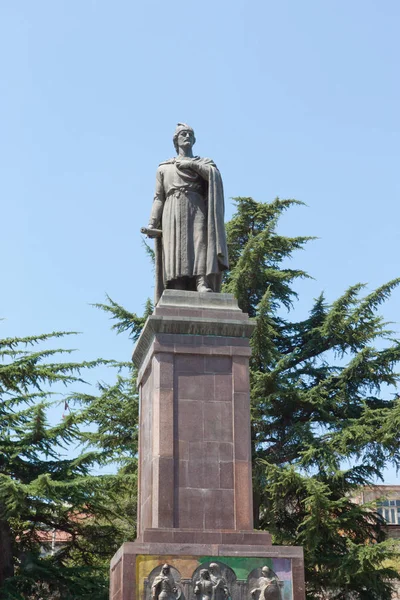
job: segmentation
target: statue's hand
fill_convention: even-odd
[[[191,168],[192,162],[193,161],[189,158],[179,158],[175,160],[175,164],[177,167],[178,168],[183,169],[187,169]]]
[[[154,225],[149,225],[146,227],[142,227],[141,229],[141,233],[151,238],[157,238],[162,236],[162,232],[159,228],[158,230]]]

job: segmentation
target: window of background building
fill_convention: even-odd
[[[386,521],[389,524],[400,525],[400,500],[386,500],[379,503],[377,511]]]

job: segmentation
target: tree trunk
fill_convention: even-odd
[[[0,519],[0,589],[4,582],[7,578],[13,577],[14,573],[13,556],[13,543],[11,530],[8,522]]]

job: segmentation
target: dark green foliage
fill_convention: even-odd
[[[14,578],[5,582],[1,589],[1,598],[15,600],[108,600],[109,596],[108,580],[103,569],[97,569],[93,567],[75,566],[61,568],[50,559],[40,558],[36,555],[27,553],[21,562],[21,568]]]
[[[287,238],[277,235],[275,228],[279,214],[294,202],[276,200],[269,205],[259,204],[248,198],[237,198],[237,211],[227,228],[232,269],[226,276],[225,289],[237,295],[241,307],[257,319],[257,327],[252,339],[251,382],[252,428],[256,522],[273,534],[276,543],[304,545],[308,597],[390,599],[390,586],[386,581],[397,574],[385,566],[385,560],[394,555],[393,541],[386,540],[382,522],[371,506],[356,505],[352,500],[361,486],[373,483],[389,463],[400,467],[400,403],[394,391],[399,378],[396,368],[400,358],[400,347],[377,310],[400,281],[392,281],[362,298],[363,284],[354,285],[330,306],[321,295],[315,302],[306,320],[298,322],[288,320],[287,311],[296,296],[291,287],[297,278],[307,276],[303,271],[284,269],[281,263],[296,249],[301,249],[307,238]]]
[[[134,529],[125,510],[128,500],[135,507],[135,490],[136,476],[127,473],[124,479],[108,475],[94,476],[90,474],[95,464],[106,462],[106,453],[114,457],[110,448],[104,448],[101,453],[96,452],[94,444],[74,458],[61,457],[73,447],[91,441],[83,427],[88,418],[87,411],[78,409],[68,413],[60,423],[52,426],[47,419],[48,408],[53,403],[60,403],[60,387],[82,384],[81,371],[101,365],[114,363],[101,360],[81,363],[53,361],[69,351],[58,349],[42,349],[42,344],[66,335],[61,332],[29,338],[0,340],[1,363],[0,370],[0,584],[1,598],[89,598],[99,600],[108,597],[108,583],[104,566],[123,540],[125,532],[130,536]],[[61,551],[43,556],[50,548],[43,535],[54,530],[65,535],[65,541]],[[97,403],[110,392],[103,387],[97,397],[93,396],[90,418],[94,419]],[[62,404],[66,401],[73,407],[79,399],[79,395],[61,395]],[[130,419],[132,431],[135,422]],[[117,385],[123,386],[119,379]]]
[[[281,268],[283,259],[289,258],[296,249],[301,249],[307,241],[314,238],[306,237],[289,238],[277,234],[276,229],[277,222],[282,212],[294,205],[302,205],[299,201],[277,199],[269,204],[258,203],[250,198],[236,198],[238,210],[226,227],[230,267],[230,271],[225,281],[224,291],[232,293],[238,299],[240,307],[252,317],[256,315],[256,308],[261,301],[267,289],[271,288],[271,301],[273,309],[277,309],[281,303],[289,309],[297,295],[290,285],[299,277],[309,277],[304,271]]]
[[[135,314],[130,312],[107,296],[108,304],[95,303],[94,306],[106,312],[112,319],[116,321],[111,327],[118,333],[128,332],[129,336],[133,341],[137,340],[147,318],[153,312],[153,306],[149,298],[147,301],[145,307],[144,315],[140,317]]]

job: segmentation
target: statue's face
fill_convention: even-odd
[[[218,574],[219,570],[219,569],[218,565],[214,564],[211,564],[209,567],[209,569],[210,573],[214,575]]]
[[[178,133],[177,143],[178,147],[181,147],[186,149],[192,147],[194,143],[194,137],[193,133],[189,130],[184,130]]]

